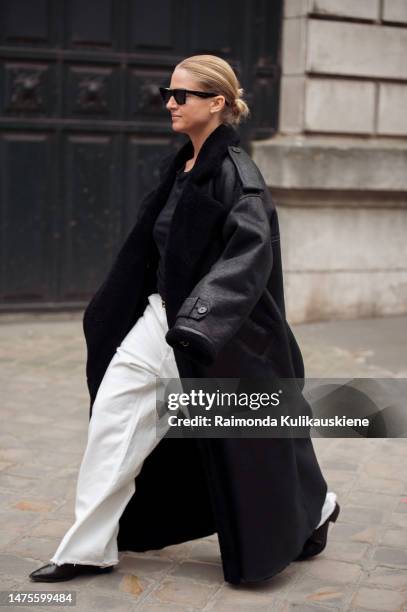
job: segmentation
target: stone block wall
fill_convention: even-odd
[[[287,315],[292,322],[400,314],[407,312],[407,1],[401,0],[285,0],[283,28],[279,133],[274,138],[253,143],[253,157],[265,176],[279,211],[286,287]]]

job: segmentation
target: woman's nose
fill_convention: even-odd
[[[175,100],[174,96],[171,96],[171,97],[167,103],[167,109],[169,110],[177,108],[177,104]]]

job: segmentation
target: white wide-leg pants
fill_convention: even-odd
[[[95,565],[104,567],[119,564],[117,539],[120,518],[135,491],[135,479],[140,472],[144,461],[159,442],[168,428],[161,425],[157,431],[157,399],[160,392],[159,385],[164,386],[164,379],[180,379],[173,351],[164,338],[168,328],[165,310],[160,294],[151,294],[144,312],[119,346],[106,371],[95,399],[89,424],[87,444],[78,475],[75,505],[75,522],[66,533],[50,561],[58,565],[66,563]],[[334,510],[336,497],[335,493],[329,492],[321,511],[320,526]],[[183,392],[180,385],[176,392]]]
[[[156,423],[157,414],[156,405],[158,385],[165,382],[156,379],[180,379],[172,347],[164,340],[168,328],[165,309],[160,295],[156,293],[149,296],[147,305],[143,314],[118,347],[105,373],[94,402],[89,427],[87,444],[78,475],[75,506],[75,522],[67,532],[50,561],[58,565],[65,563],[89,564],[101,566],[115,565],[119,562],[117,540],[120,518],[135,490],[135,478],[140,472],[145,459],[160,441],[166,429],[157,430]]]

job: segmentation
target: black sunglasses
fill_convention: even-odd
[[[186,100],[186,94],[192,94],[200,97],[205,98],[213,97],[219,95],[215,93],[184,89],[172,89],[163,87],[159,87],[159,90],[164,103],[167,104],[171,97],[174,96],[174,98],[179,105],[185,104]]]

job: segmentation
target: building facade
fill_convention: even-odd
[[[295,322],[403,314],[407,312],[407,1],[396,0],[285,0],[282,27],[281,88],[278,133],[270,139],[253,143],[253,156],[264,174],[277,203],[280,215],[288,318]]]

